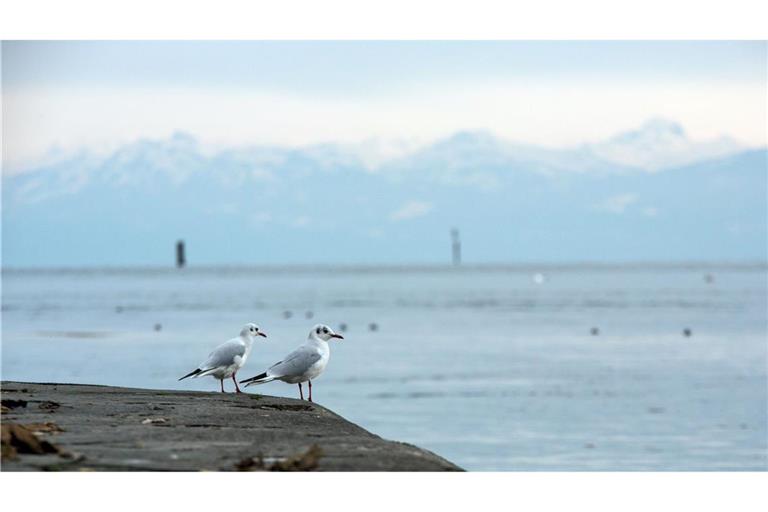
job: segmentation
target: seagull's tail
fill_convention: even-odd
[[[251,378],[246,379],[238,381],[241,383],[246,383],[246,387],[252,385],[260,384],[264,383],[269,382],[275,379],[275,376],[270,376],[265,372]]]
[[[184,376],[177,380],[179,380],[180,381],[189,377],[195,377],[202,373],[204,371],[199,368],[198,368]]]

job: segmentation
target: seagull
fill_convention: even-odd
[[[301,346],[289,354],[282,360],[268,368],[265,372],[251,378],[239,381],[247,386],[278,380],[292,384],[298,384],[301,399],[303,400],[302,382],[309,382],[309,401],[312,402],[312,384],[311,380],[317,377],[324,371],[330,356],[329,339],[345,339],[340,335],[336,333],[326,325],[318,324],[310,331],[307,341]]]
[[[245,363],[251,350],[255,336],[267,337],[256,324],[250,323],[243,327],[238,337],[230,339],[217,347],[211,352],[206,361],[201,364],[196,369],[179,379],[179,381],[189,377],[198,377],[210,375],[220,380],[221,392],[224,392],[223,380],[231,377],[235,385],[236,393],[241,393],[236,378],[236,373]]]

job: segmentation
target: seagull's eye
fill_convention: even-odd
[[[320,334],[321,330],[318,328],[316,331],[317,334]]]
[[[328,330],[324,328],[323,331],[323,332],[327,334],[328,332]]]

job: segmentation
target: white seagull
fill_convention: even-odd
[[[337,334],[329,327],[319,323],[310,331],[307,341],[301,346],[289,354],[282,360],[268,368],[265,372],[254,377],[239,381],[247,386],[278,380],[292,384],[299,384],[300,397],[303,401],[302,382],[309,382],[309,401],[312,402],[312,384],[311,380],[319,376],[324,370],[329,360],[330,350],[327,340],[334,339],[344,339],[342,335]]]
[[[243,327],[238,337],[230,339],[217,347],[211,352],[206,361],[201,364],[196,369],[179,379],[179,381],[189,377],[198,377],[210,375],[220,380],[221,392],[224,392],[223,380],[230,377],[235,384],[236,392],[241,393],[236,378],[236,373],[245,363],[251,350],[255,336],[267,337],[256,324],[250,323]]]

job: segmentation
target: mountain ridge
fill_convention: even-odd
[[[701,160],[697,142],[690,156],[667,168],[655,169],[615,164],[596,155],[588,146],[557,151],[510,143],[486,132],[461,132],[371,168],[349,150],[335,145],[319,145],[308,148],[250,147],[206,152],[194,137],[180,132],[168,139],[136,141],[101,159],[84,152],[28,173],[3,177],[3,261],[8,266],[75,264],[160,264],[168,260],[169,246],[179,237],[189,240],[191,261],[201,264],[238,263],[445,262],[448,228],[462,228],[466,262],[539,260],[706,259],[766,259],[766,149],[741,149]],[[674,124],[654,123],[650,128],[664,141],[677,141],[685,132]],[[645,127],[642,144],[656,137]]]

